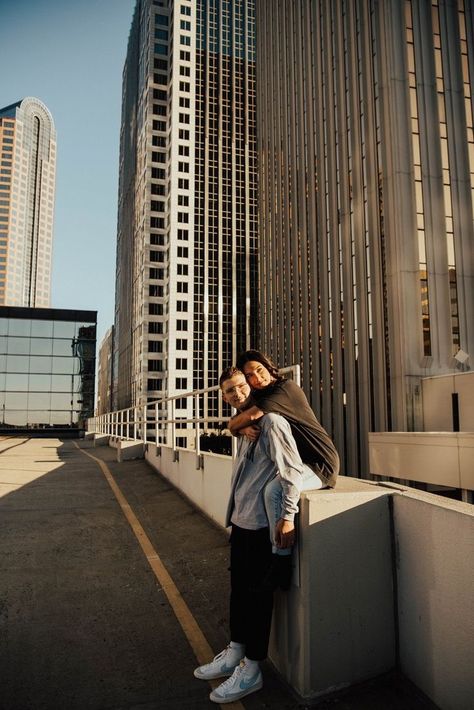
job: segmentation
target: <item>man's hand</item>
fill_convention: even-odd
[[[251,441],[256,441],[260,435],[260,427],[255,425],[250,425],[239,430],[239,434],[247,437]]]
[[[279,519],[276,524],[275,533],[275,540],[277,547],[284,549],[288,548],[293,546],[295,541],[295,527],[294,523],[283,519]]]

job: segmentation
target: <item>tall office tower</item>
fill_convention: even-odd
[[[216,385],[221,369],[234,361],[237,352],[254,343],[256,322],[254,311],[257,301],[256,246],[257,219],[254,30],[254,0],[179,0],[167,2],[137,1],[123,76],[123,96],[119,196],[115,332],[115,405],[121,408],[158,398]],[[181,418],[191,413],[181,400],[177,404]]]
[[[49,307],[50,303],[54,200],[55,195],[56,135],[52,117],[46,106],[36,98],[29,97],[0,110],[0,150],[1,156],[0,179],[0,305],[35,307]]]
[[[419,378],[454,371],[458,361],[474,355],[474,250],[473,211],[474,169],[473,105],[474,49],[472,0],[438,0],[431,2],[379,0],[312,1],[256,0],[256,22],[260,234],[261,344],[280,363],[301,362],[304,388],[344,458],[344,471],[351,474],[368,472],[367,431],[423,429]]]

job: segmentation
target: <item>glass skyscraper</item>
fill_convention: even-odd
[[[123,77],[114,358],[114,408],[142,405],[148,400],[215,385],[222,369],[233,362],[237,353],[255,342],[257,293],[256,239],[257,226],[254,0],[184,0],[165,2],[137,0]],[[181,417],[191,415],[183,401],[176,402]],[[214,414],[220,405],[215,401]]]
[[[452,372],[474,352],[474,136],[473,132],[474,4],[471,0],[421,2],[382,0],[293,0],[256,0],[258,145],[259,162],[261,345],[281,364],[301,362],[303,385],[319,417],[336,442],[347,474],[368,473],[368,431],[423,430],[420,377]]]
[[[50,307],[52,249],[56,160],[56,134],[52,117],[46,106],[36,98],[29,97],[0,110],[0,305],[35,307]]]

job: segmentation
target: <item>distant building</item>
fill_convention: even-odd
[[[261,345],[280,364],[301,363],[303,386],[319,416],[336,441],[346,474],[368,473],[368,431],[423,430],[420,378],[468,369],[474,355],[474,117],[474,3],[470,0],[425,2],[381,0],[326,2],[256,0],[260,237],[259,244]]]
[[[221,369],[234,361],[237,352],[256,342],[257,277],[256,248],[257,231],[254,0],[240,0],[157,2],[137,0],[124,71],[118,221],[114,385],[115,409],[135,405],[164,396],[216,385]],[[178,403],[180,417],[192,414],[181,399]],[[211,411],[216,412],[221,403],[210,398]]]
[[[29,97],[0,110],[0,152],[1,156],[0,179],[0,305],[32,307],[49,307],[50,303],[54,200],[55,195],[56,147],[56,135],[52,117],[46,106],[36,98]]]
[[[85,420],[94,414],[95,355],[96,341],[96,312],[58,309],[7,307],[0,307],[0,430],[21,429],[73,429],[84,428]]]
[[[97,373],[98,381],[97,413],[98,415],[112,411],[113,405],[113,350],[114,328],[112,325],[107,331],[103,338],[99,348]]]

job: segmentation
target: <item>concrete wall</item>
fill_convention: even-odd
[[[350,478],[340,478],[336,489],[305,493],[302,498],[299,537],[299,563],[300,587],[293,586],[290,593],[278,595],[269,656],[294,688],[304,697],[315,697],[386,672],[395,666],[395,625],[389,502],[390,492]]]
[[[408,489],[394,490],[376,483],[340,477],[336,489],[304,493],[302,497],[296,574],[290,593],[277,593],[270,651],[270,657],[283,676],[304,697],[314,697],[383,673],[396,664],[396,637],[399,633],[401,666],[404,673],[443,710],[471,710],[474,691],[474,508],[467,504]],[[195,452],[178,450],[179,461],[174,461],[173,451],[163,446],[159,457],[151,443],[146,453],[149,462],[213,520],[223,526],[231,475],[231,460],[227,457],[205,453],[202,457],[204,469],[197,469]]]
[[[384,433],[369,433],[370,473],[402,480],[416,481],[474,491],[474,433],[434,432],[382,432]]]
[[[458,503],[427,494],[411,493],[394,496],[394,517],[396,540],[401,671],[410,679],[443,710],[470,710],[474,705],[474,507],[467,504]]]
[[[469,432],[474,432],[474,372],[469,372],[450,375],[426,378],[422,378],[423,420],[423,427],[425,431],[453,431],[452,400],[452,393],[458,393],[460,431]]]

